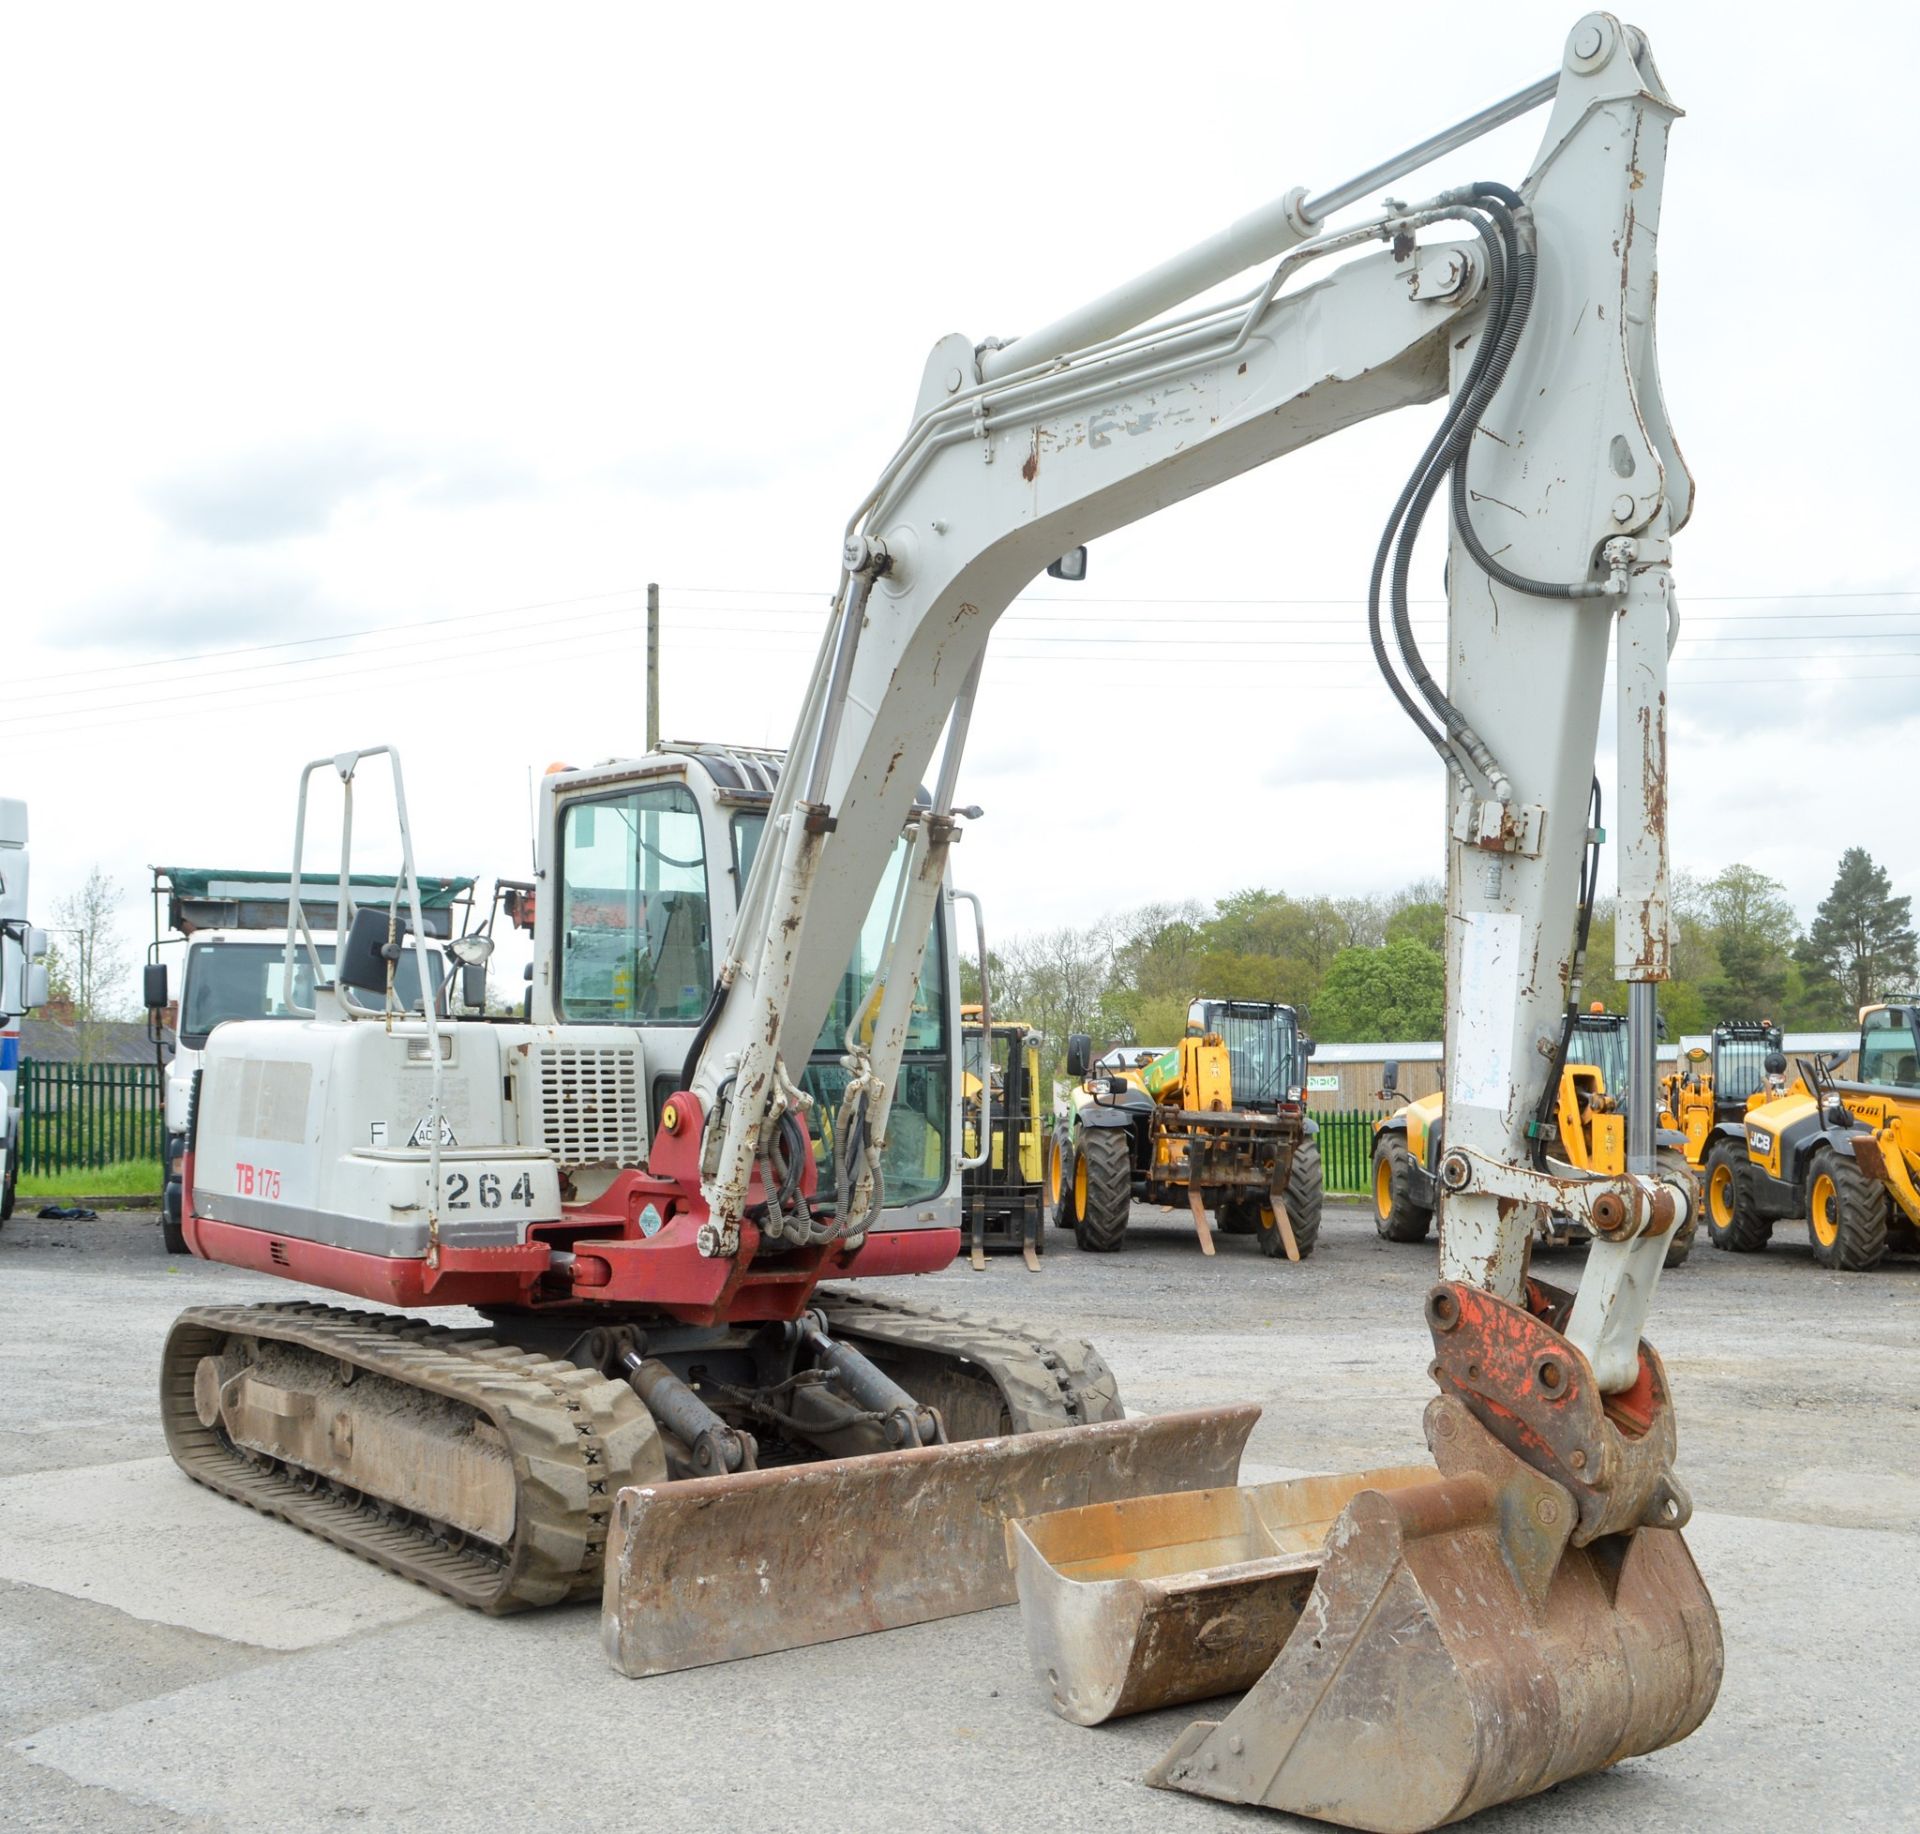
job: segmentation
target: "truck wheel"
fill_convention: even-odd
[[[1312,1255],[1320,1231],[1324,1194],[1322,1164],[1316,1143],[1304,1139],[1293,1152],[1284,1195],[1290,1223],[1300,1257],[1303,1261]],[[1263,1206],[1263,1223],[1258,1240],[1261,1252],[1268,1257],[1286,1259],[1286,1250],[1277,1221]]]
[[[1890,1196],[1886,1189],[1867,1177],[1852,1159],[1843,1157],[1830,1146],[1823,1146],[1814,1153],[1808,1184],[1808,1229],[1814,1257],[1818,1264],[1841,1271],[1864,1271],[1877,1265],[1888,1251]]]
[[[1376,1230],[1380,1237],[1394,1243],[1417,1243],[1426,1239],[1432,1224],[1432,1211],[1417,1204],[1411,1195],[1415,1165],[1404,1135],[1397,1131],[1382,1133],[1376,1141],[1373,1154],[1373,1184]]]
[[[1705,1163],[1703,1183],[1704,1224],[1709,1242],[1718,1249],[1739,1254],[1764,1251],[1771,1237],[1772,1223],[1757,1214],[1748,1174],[1749,1160],[1743,1141],[1723,1138],[1712,1146]]]
[[[1091,1128],[1083,1132],[1075,1162],[1073,1188],[1078,1214],[1073,1226],[1076,1245],[1084,1251],[1106,1253],[1120,1248],[1129,1221],[1132,1196],[1132,1154],[1130,1129]]]
[[[1043,1218],[1049,1214],[1055,1226],[1064,1229],[1071,1229],[1075,1227],[1074,1189],[1077,1156],[1057,1134],[1049,1143],[1046,1165]]]

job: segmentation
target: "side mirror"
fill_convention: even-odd
[[[453,939],[447,945],[448,951],[456,961],[465,966],[478,966],[484,968],[493,953],[494,945],[491,937],[483,933],[473,933]]]
[[[484,1013],[487,1000],[487,971],[485,962],[462,962],[460,969],[461,1000],[464,1007],[474,1013]]]
[[[1780,1076],[1785,1074],[1787,1069],[1787,1059],[1782,1051],[1774,1050],[1768,1053],[1764,1061],[1765,1072],[1771,1076]]]
[[[1317,1043],[1311,1036],[1303,1035],[1300,1041],[1303,1057],[1309,1060],[1314,1057],[1317,1051]]]
[[[42,961],[47,955],[50,948],[50,939],[47,930],[39,928],[29,928],[26,933],[26,956],[33,961]]]
[[[1398,1093],[1398,1063],[1394,1060],[1387,1060],[1383,1066],[1382,1085],[1382,1093],[1386,1095]]]
[[[1048,565],[1046,572],[1048,577],[1075,583],[1084,581],[1087,576],[1087,565],[1088,551],[1085,545],[1079,545]]]
[[[355,912],[339,960],[335,978],[340,986],[360,992],[384,997],[388,987],[388,961],[397,959],[411,932],[404,918],[393,924],[394,941],[389,944],[390,912],[368,905]]]
[[[50,998],[50,981],[48,967],[42,961],[28,964],[26,971],[26,987],[24,1005],[29,1011],[45,1006]]]
[[[168,970],[163,963],[148,963],[143,970],[143,1004],[148,1011],[156,1012],[164,1009],[169,1003]]]
[[[1075,1080],[1085,1079],[1091,1067],[1091,1040],[1089,1034],[1075,1033],[1068,1037],[1066,1053],[1066,1069],[1068,1077]]]
[[[1667,1035],[1667,1024],[1664,1014],[1656,1013],[1656,1036],[1658,1040],[1664,1040]]]

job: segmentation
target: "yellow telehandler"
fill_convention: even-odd
[[[1049,1144],[1047,1188],[1055,1219],[1084,1251],[1110,1252],[1122,1246],[1134,1201],[1189,1207],[1203,1254],[1214,1255],[1209,1208],[1224,1233],[1256,1235],[1262,1254],[1298,1261],[1311,1254],[1319,1235],[1324,1181],[1314,1124],[1303,1108],[1304,1066],[1313,1049],[1291,1007],[1267,1001],[1193,1000],[1181,1042],[1143,1061],[1090,1063],[1090,1040],[1082,1033],[1069,1039],[1068,1074],[1079,1079]]]
[[[1862,1271],[1878,1265],[1888,1253],[1920,1250],[1920,999],[1861,1008],[1857,1080],[1838,1080],[1826,1058],[1802,1058],[1794,1084],[1779,1096],[1750,1106],[1744,1114],[1744,1158],[1717,1145],[1709,1159],[1709,1234],[1715,1245],[1746,1253],[1764,1248],[1780,1220],[1805,1218],[1814,1260],[1838,1271]],[[1713,1200],[1724,1164],[1725,1222]]]

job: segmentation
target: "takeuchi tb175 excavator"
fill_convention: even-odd
[[[355,1013],[342,988],[385,989],[405,938],[395,913],[342,913],[348,944],[309,1024],[223,1027],[208,1043],[188,1163],[188,1234],[197,1253],[399,1305],[479,1304],[483,1335],[316,1306],[204,1308],[178,1323],[162,1380],[173,1449],[195,1475],[474,1602],[500,1609],[591,1589],[604,1552],[606,1649],[636,1675],[1007,1599],[1003,1520],[1044,1694],[1076,1721],[1245,1688],[1224,1721],[1195,1723],[1151,1775],[1154,1784],[1380,1830],[1430,1827],[1686,1737],[1711,1709],[1723,1661],[1717,1616],[1685,1545],[1672,1396],[1643,1330],[1670,1237],[1692,1214],[1691,1174],[1656,1160],[1654,985],[1669,972],[1666,664],[1678,621],[1670,548],[1693,494],[1659,391],[1652,321],[1670,100],[1640,32],[1598,12],[1578,20],[1552,75],[1342,187],[1286,197],[1081,309],[1012,341],[943,338],[926,365],[907,438],[847,523],[835,611],[782,759],[680,753],[547,779],[531,1020],[492,1026]],[[1448,772],[1448,1007],[1440,1271],[1423,1308],[1433,1347],[1428,1466],[1233,1490],[1246,1410],[1130,1421],[1093,1353],[836,1284],[939,1267],[956,1253],[957,1060],[944,888],[961,755],[994,622],[1039,571],[1108,532],[1375,414],[1445,403],[1373,559],[1368,630],[1389,690]],[[1573,1020],[1598,728],[1611,648],[1618,713],[1616,972],[1629,985],[1625,1171],[1582,1169],[1554,1156],[1548,1113]],[[1550,103],[1542,148],[1522,184],[1471,181],[1345,219],[1352,206],[1498,124]],[[1423,659],[1408,610],[1414,541],[1437,499],[1450,532],[1446,661]],[[1527,1249],[1541,1208],[1582,1220],[1594,1238],[1574,1294],[1530,1278]]]

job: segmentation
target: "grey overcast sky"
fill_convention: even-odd
[[[1,790],[30,800],[39,912],[101,864],[126,888],[128,940],[144,939],[146,864],[284,865],[298,765],[355,743],[403,746],[423,870],[523,871],[530,768],[638,752],[644,740],[642,585],[664,584],[667,735],[785,743],[833,581],[841,525],[904,431],[927,348],[943,333],[1015,335],[1299,183],[1321,189],[1553,68],[1577,9],[1524,4],[859,6],[207,6],[10,7],[0,77],[7,241]],[[1818,8],[1659,1],[1635,13],[1686,116],[1674,129],[1661,237],[1660,338],[1667,397],[1700,494],[1676,558],[1687,631],[1675,670],[1672,827],[1676,865],[1703,875],[1740,860],[1776,875],[1807,913],[1847,844],[1863,844],[1920,894],[1911,790],[1920,720],[1920,567],[1913,552],[1916,242],[1904,213],[1917,153],[1911,11],[1844,0]],[[1307,894],[1386,890],[1441,868],[1440,774],[1371,671],[1359,603],[1378,530],[1432,420],[1407,414],[1344,435],[1098,544],[1084,588],[1041,580],[995,635],[962,793],[988,810],[957,857],[1002,934],[1258,883]],[[1523,175],[1545,118],[1535,114],[1396,189]]]

